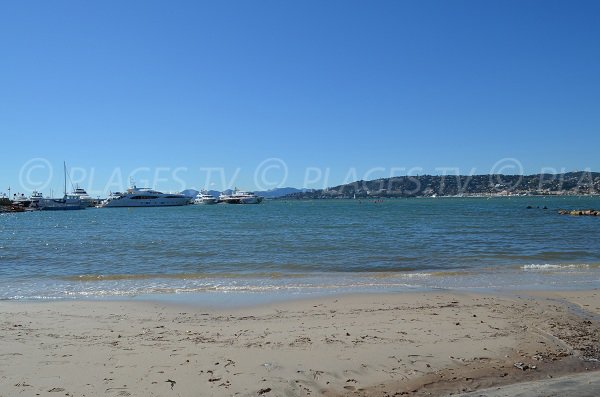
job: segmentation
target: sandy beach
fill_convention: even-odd
[[[207,309],[199,306],[133,301],[1,302],[0,396],[253,396],[344,396],[445,395],[471,392],[520,382],[551,381],[562,376],[597,370],[600,304],[600,290],[589,291],[520,293],[501,295],[474,295],[455,292],[428,292],[353,295],[291,301],[236,309]]]

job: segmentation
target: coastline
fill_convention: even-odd
[[[597,340],[599,334],[600,290],[592,289],[585,291],[526,291],[509,294],[474,294],[458,291],[375,293],[315,297],[233,308],[216,308],[162,301],[121,301],[0,302],[3,343],[0,348],[0,396],[39,395],[189,396],[206,395],[271,395],[382,396],[406,393],[412,395],[448,395],[523,382],[543,380],[597,369],[600,356]],[[530,368],[524,371],[514,366],[519,361]]]

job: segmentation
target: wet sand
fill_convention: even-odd
[[[597,318],[586,312],[600,307],[600,291],[582,292],[521,293],[509,295],[472,295],[455,292],[365,294],[292,301],[239,309],[208,309],[197,306],[135,301],[87,301],[36,303],[28,302],[1,302],[0,342],[0,396],[234,396],[341,396],[448,395],[537,380],[554,381],[559,377],[598,369],[600,327]]]
[[[460,397],[563,397],[567,396],[586,397],[598,397],[600,388],[600,377],[598,372],[585,372],[587,373],[567,375],[557,378],[518,383],[501,387],[496,387],[458,395]]]

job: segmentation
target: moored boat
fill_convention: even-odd
[[[13,197],[12,201],[12,205],[19,207],[26,208],[30,207],[32,201],[30,197],[28,197],[23,194],[15,194]]]
[[[250,192],[241,191],[236,188],[230,195],[224,194],[222,193],[219,197],[219,202],[230,204],[258,204],[263,201],[264,197],[258,196],[254,193]]]
[[[210,205],[215,204],[219,201],[218,200],[217,198],[211,195],[207,192],[207,191],[203,190],[198,193],[198,194],[194,200],[193,203],[199,205],[197,204]]]
[[[41,198],[36,201],[34,207],[32,204],[32,208],[36,209],[49,211],[50,210],[78,210],[85,209],[86,207],[78,196],[72,195],[63,195],[63,198]]]
[[[30,197],[31,203],[29,207],[31,209],[39,209],[39,203],[40,199],[43,199],[43,194],[37,191],[33,191],[31,196]]]
[[[138,188],[134,185],[124,193],[111,193],[108,199],[104,200],[99,207],[151,207],[174,206],[183,206],[189,204],[189,198],[179,193],[164,193],[148,188]]]
[[[76,186],[74,190],[71,194],[75,196],[79,197],[82,203],[85,207],[92,207],[96,204],[96,200],[95,200],[90,196],[88,194],[84,189],[79,187],[80,186]]]

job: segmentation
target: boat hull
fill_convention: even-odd
[[[197,199],[192,202],[196,205],[210,205],[217,204],[218,200],[215,198],[213,199]]]
[[[185,197],[179,198],[160,198],[145,200],[137,200],[125,198],[118,199],[114,199],[102,205],[103,208],[131,207],[159,207],[180,206],[184,206],[189,204],[189,199]]]
[[[228,198],[222,198],[218,201],[221,203],[228,204],[241,204],[241,203],[240,199]]]
[[[262,202],[263,201],[263,197],[246,197],[242,198],[229,198],[221,199],[220,201],[221,203],[230,204],[258,204]]]
[[[65,205],[67,206],[44,207],[38,209],[44,211],[55,211],[74,210],[82,210],[86,208],[82,206]]]
[[[52,211],[75,210],[81,210],[87,208],[80,200],[66,199],[52,199],[44,198],[34,201],[35,207],[36,209],[46,211]]]
[[[241,204],[257,204],[261,203],[263,198],[261,197],[251,197],[247,198],[242,198],[240,201]]]
[[[16,206],[19,206],[25,208],[30,207],[31,203],[32,205],[32,200],[30,199],[19,198],[19,199],[12,201],[12,204]]]
[[[96,200],[95,200],[92,198],[81,198],[82,205],[85,207],[94,207],[96,204]]]

